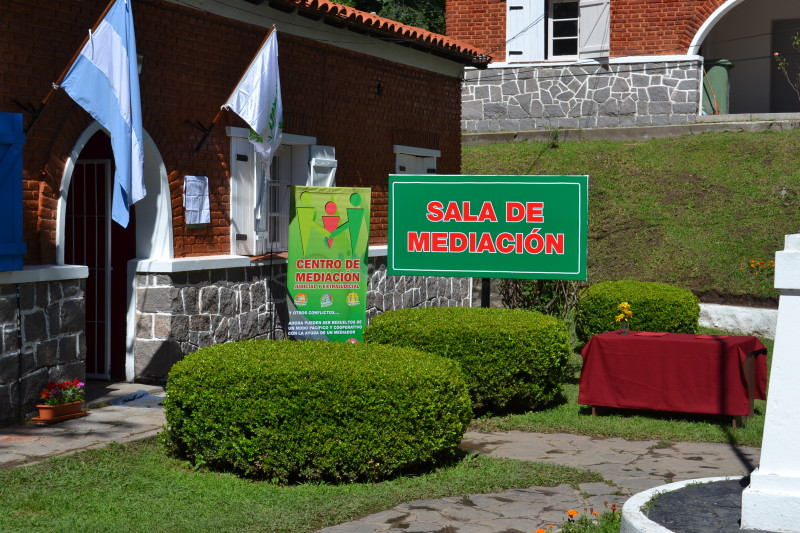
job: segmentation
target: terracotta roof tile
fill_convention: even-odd
[[[400,39],[412,46],[477,68],[485,68],[492,58],[468,43],[412,26],[404,24],[350,7],[325,0],[270,0],[270,5],[277,5],[294,8],[309,13],[316,13],[320,16],[347,25],[359,27],[360,30],[380,38]]]

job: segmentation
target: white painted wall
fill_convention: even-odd
[[[730,113],[769,113],[771,69],[776,68],[771,47],[771,29],[773,20],[800,18],[800,2],[793,0],[746,0],[733,8],[718,21],[702,44],[701,54],[707,59],[726,59],[732,61],[735,66],[731,71]]]

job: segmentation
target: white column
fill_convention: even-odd
[[[779,307],[769,386],[765,424],[759,468],[752,473],[750,486],[742,494],[742,528],[764,530],[772,532],[800,532],[800,393],[800,287],[800,234],[785,236],[785,249],[776,253],[775,278],[775,287],[780,290]]]

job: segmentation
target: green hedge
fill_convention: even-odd
[[[364,332],[364,341],[414,348],[457,360],[464,371],[476,413],[527,410],[547,404],[557,397],[564,381],[569,352],[568,329],[563,321],[535,312],[511,309],[455,308],[430,307],[386,312],[374,318]]]
[[[260,340],[221,344],[198,350],[174,365],[169,375],[164,405],[167,422],[165,441],[179,455],[198,465],[282,483],[309,481],[348,482],[381,480],[417,468],[428,467],[455,451],[472,416],[468,392],[458,365],[450,360],[409,349],[371,345]]]
[[[699,299],[688,290],[666,284],[634,281],[609,281],[593,285],[583,291],[582,296],[576,307],[575,329],[577,337],[582,343],[586,343],[593,335],[619,329],[619,324],[615,320],[615,316],[619,314],[617,307],[623,301],[630,303],[633,316],[629,321],[631,330],[662,332],[696,333],[699,319]]]

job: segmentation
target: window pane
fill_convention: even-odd
[[[578,49],[578,44],[577,39],[563,39],[559,40],[553,40],[553,56],[572,56],[577,55]]]
[[[556,19],[579,18],[579,11],[578,2],[561,2],[553,4],[553,18]]]
[[[578,33],[578,21],[553,21],[553,37],[557,38],[560,37],[577,37]]]

